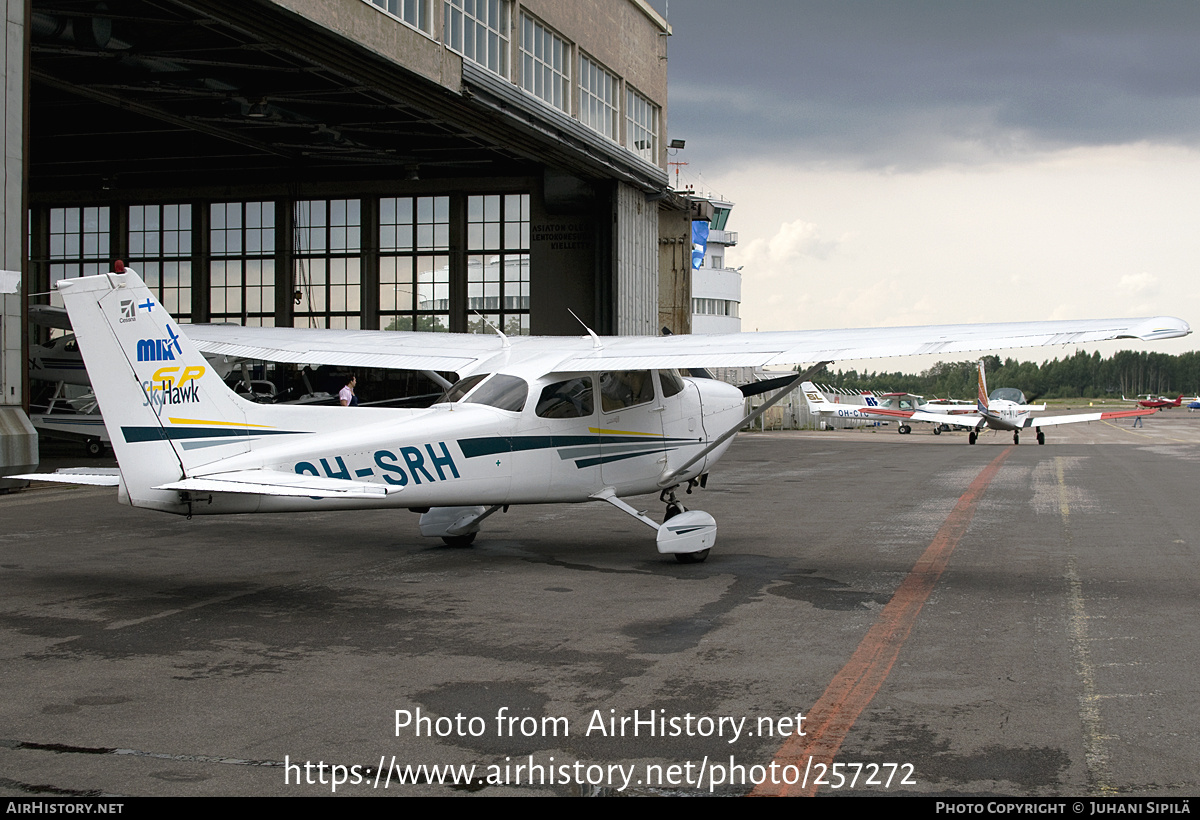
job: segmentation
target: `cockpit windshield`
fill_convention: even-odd
[[[528,383],[523,379],[512,375],[497,374],[473,391],[466,400],[466,403],[482,404],[513,412],[520,412],[524,408],[528,393]]]
[[[997,388],[990,393],[989,397],[989,401],[998,400],[1008,401],[1022,405],[1027,404],[1025,396],[1021,390],[1014,388]]]
[[[453,403],[461,399],[490,374],[479,374],[462,379],[448,389],[434,404]]]
[[[465,403],[481,404],[512,412],[520,412],[524,407],[528,394],[528,385],[525,380],[515,376],[500,374],[477,374],[461,380],[446,391],[434,404],[455,403],[465,399]]]

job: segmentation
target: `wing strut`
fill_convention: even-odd
[[[659,487],[666,487],[672,485],[678,477],[694,464],[721,445],[745,426],[756,419],[811,377],[827,365],[832,364],[832,361],[823,361],[798,374],[784,385],[782,389],[755,410],[710,443],[681,466],[663,475],[658,482]]]

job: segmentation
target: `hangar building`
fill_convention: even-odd
[[[659,323],[660,209],[685,208],[667,187],[667,22],[642,0],[28,0],[6,1],[3,269],[21,272],[24,294],[45,294],[58,279],[105,271],[118,257],[139,271],[166,307],[184,321],[313,327],[467,331],[480,324],[477,313],[510,333],[579,334],[571,309],[599,333],[656,333]],[[17,408],[26,392],[22,293],[4,294],[2,404]]]

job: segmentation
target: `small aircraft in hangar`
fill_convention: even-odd
[[[968,444],[975,445],[979,432],[986,428],[1013,432],[1013,444],[1019,444],[1020,431],[1030,429],[1034,430],[1039,445],[1045,445],[1045,435],[1041,428],[1051,426],[1148,415],[1157,411],[1150,409],[1137,409],[1035,417],[1033,412],[1046,410],[1046,405],[1029,405],[1023,392],[1015,388],[998,388],[988,394],[983,360],[978,363],[978,395],[975,413],[953,416],[953,425],[970,428]],[[899,411],[912,421],[938,422],[945,423],[947,417],[920,411]]]
[[[421,535],[469,544],[487,517],[514,504],[603,501],[655,529],[658,550],[686,562],[703,561],[715,541],[716,521],[704,511],[685,509],[675,491],[703,486],[736,432],[817,371],[815,367],[786,378],[781,390],[748,417],[743,406],[747,391],[713,380],[681,377],[678,368],[746,366],[834,360],[1097,341],[1116,338],[1161,339],[1190,334],[1187,323],[1171,317],[1132,319],[654,337],[521,337],[378,331],[324,331],[217,326],[181,328],[132,270],[58,282],[120,464],[116,475],[65,471],[31,478],[116,486],[122,503],[184,515],[395,508],[419,511]],[[421,409],[265,405],[248,402],[231,392],[191,338],[194,333],[207,353],[265,360],[455,372],[461,377],[433,406]],[[666,506],[662,525],[623,499],[654,492]]]

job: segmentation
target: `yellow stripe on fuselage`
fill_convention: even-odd
[[[594,428],[588,428],[590,432],[598,434],[621,435],[644,436],[661,436],[661,434],[643,432],[614,430]]]
[[[174,424],[189,425],[204,425],[223,426],[248,427],[270,429],[274,429],[273,425],[251,424],[240,422],[190,419],[186,419],[170,417],[169,421]]]

